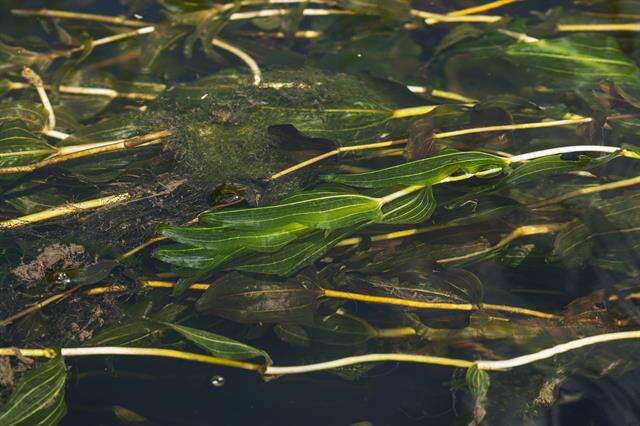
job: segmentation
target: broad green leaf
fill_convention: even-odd
[[[84,346],[138,346],[142,347],[147,346],[151,347],[157,345],[158,337],[161,335],[163,327],[152,321],[140,319],[110,326],[102,330],[86,342]]]
[[[0,122],[13,121],[22,121],[26,124],[26,128],[31,131],[39,131],[44,128],[48,121],[48,113],[42,105],[43,104],[26,101],[21,101],[7,100],[0,103]]]
[[[574,171],[586,170],[603,165],[620,155],[619,152],[594,158],[584,155],[567,155],[563,154],[547,156],[534,159],[514,167],[512,171],[506,176],[494,184],[488,185],[480,188],[468,194],[463,195],[448,202],[446,208],[455,208],[478,196],[498,191],[505,191],[511,187],[536,180],[546,176],[556,175]]]
[[[198,301],[196,307],[199,312],[207,314],[213,314],[240,323],[309,322],[315,311],[320,294],[320,290],[302,282],[291,280],[282,282],[259,280],[236,272],[232,272],[215,281]]]
[[[490,384],[490,378],[489,374],[485,371],[481,370],[475,365],[468,368],[466,374],[466,382],[469,389],[475,398],[481,398],[485,397],[488,391]]]
[[[375,276],[367,278],[373,288],[396,297],[431,302],[480,304],[482,300],[482,283],[476,275],[468,271],[460,269],[452,269],[435,273],[419,271],[398,272],[397,276],[388,277],[384,276]]]
[[[59,356],[31,369],[21,378],[7,403],[0,408],[0,424],[8,426],[19,425],[57,425],[66,414],[66,407],[64,399],[64,390],[67,373],[63,358]]]
[[[179,333],[187,339],[203,349],[208,351],[211,355],[223,358],[244,360],[246,359],[262,357],[268,365],[272,363],[270,356],[264,351],[226,337],[204,330],[197,329],[176,324],[166,323],[163,324]]]
[[[306,266],[310,265],[320,258],[339,242],[353,233],[353,230],[338,231],[328,235],[324,236],[320,233],[315,233],[302,240],[291,243],[276,252],[252,257],[232,267],[234,269],[242,271],[273,275],[285,276],[289,276]]]
[[[237,248],[231,251],[225,252],[197,247],[182,245],[177,245],[164,248],[158,248],[153,252],[153,256],[158,259],[165,262],[177,266],[197,270],[205,270],[214,269],[229,261],[235,257],[244,253],[243,248]]]
[[[320,349],[348,349],[352,351],[356,348],[363,347],[370,338],[374,337],[375,330],[373,330],[362,322],[346,316],[334,314],[317,317],[312,324],[299,325],[295,324],[279,324],[273,329],[279,338],[295,346],[307,347],[314,346]]]
[[[636,191],[630,191],[623,195],[611,198],[588,207],[581,212],[581,219],[575,219],[555,237],[553,250],[550,256],[551,260],[562,260],[564,264],[570,267],[579,267],[588,262],[598,264],[603,267],[608,265],[620,269],[614,264],[620,261],[633,265],[637,263],[638,250],[640,249],[640,193]]]
[[[384,19],[390,19],[399,21],[403,21],[410,18],[411,2],[406,0],[340,0],[336,3],[341,6],[358,14],[373,15],[379,16]]]
[[[0,124],[0,167],[7,167],[27,165],[43,159],[51,155],[56,152],[55,148],[51,146],[39,137],[29,131],[21,121],[5,121]]]
[[[146,314],[145,310],[118,323],[109,326],[101,330],[90,339],[85,342],[83,346],[88,346],[92,347],[101,346],[120,346],[147,347],[162,346],[160,339],[164,331],[164,327],[161,322],[168,322],[175,321],[185,310],[185,306],[177,304],[167,304],[162,309],[146,318],[137,316]],[[146,310],[149,306],[142,306]]]
[[[383,208],[383,219],[377,222],[385,224],[417,224],[422,222],[429,218],[433,213],[436,207],[436,202],[433,193],[432,187],[427,187],[415,193],[395,200],[387,204]]]
[[[117,116],[92,125],[85,126],[70,136],[62,141],[61,145],[65,146],[94,143],[122,140],[143,134],[148,130],[138,122],[130,117],[126,116]]]
[[[422,184],[428,185],[436,183],[458,172],[474,173],[485,170],[506,168],[509,164],[507,159],[486,153],[469,151],[471,152],[451,152],[378,170],[362,173],[347,175],[332,174],[323,176],[325,181],[358,187],[371,188],[391,187],[403,185]]]
[[[381,217],[380,201],[375,198],[355,194],[333,193],[323,193],[312,195],[301,200],[287,201],[265,207],[209,212],[202,214],[199,218],[202,223],[223,226],[238,229],[276,228],[296,223],[304,225],[314,229],[323,229],[328,230],[351,226],[367,221],[376,220]]]
[[[222,256],[226,252],[242,249],[265,252],[276,250],[294,240],[309,228],[296,222],[276,229],[251,229],[239,231],[218,226],[204,227],[199,226],[193,227],[163,226],[158,230],[162,235],[170,238],[180,243],[219,252]]]
[[[640,71],[634,61],[625,55],[621,50],[615,38],[591,33],[583,33],[552,39],[545,39],[534,42],[516,42],[507,47],[504,53],[508,58],[528,75],[533,77],[542,84],[548,87],[560,89],[571,89],[594,88],[597,83],[604,79],[610,79],[624,87],[636,87],[640,82]]]

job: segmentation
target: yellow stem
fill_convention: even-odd
[[[448,138],[477,133],[494,132],[531,129],[553,127],[578,124],[588,123],[592,121],[592,118],[586,117],[586,118],[562,120],[548,121],[529,123],[491,126],[475,128],[464,129],[453,131],[440,133],[436,133],[432,136],[436,139]]]
[[[276,173],[269,178],[270,180],[274,180],[288,174],[330,157],[335,156],[341,153],[356,151],[361,150],[383,148],[397,145],[406,144],[406,139],[401,140],[387,141],[383,142],[360,145],[344,147],[341,147],[309,159]]]
[[[462,261],[474,258],[474,257],[489,253],[504,247],[514,240],[521,237],[540,234],[555,233],[560,231],[566,227],[568,223],[553,223],[549,224],[541,224],[520,226],[503,238],[495,245],[483,250],[459,256],[437,260],[438,263],[443,264]]]
[[[261,372],[265,369],[263,365],[247,362],[217,357],[201,354],[168,349],[151,348],[129,347],[81,347],[79,348],[62,348],[60,351],[63,357],[107,355],[146,356],[169,358],[179,359],[209,364],[236,368],[253,371]]]
[[[87,13],[70,12],[61,10],[47,9],[29,10],[31,9],[12,9],[11,13],[18,16],[31,16],[48,17],[64,19],[86,20],[90,21],[101,22],[116,25],[120,25],[138,27],[143,27],[153,24],[138,20],[132,20],[115,16],[110,16]]]
[[[502,16],[484,15],[456,16],[440,14],[419,10],[412,10],[411,15],[416,18],[423,19],[427,25],[431,25],[441,23],[459,23],[463,22],[472,23],[493,23],[501,20]]]
[[[130,200],[132,197],[129,193],[124,193],[81,202],[69,203],[39,212],[4,221],[0,221],[0,230],[13,229],[29,225],[54,218],[66,216],[88,210],[104,207],[111,207]]]
[[[530,206],[531,210],[549,205],[559,203],[573,198],[594,193],[618,189],[640,184],[640,176],[631,178],[605,184],[584,188],[560,195],[534,204]]]
[[[622,23],[620,24],[558,24],[555,29],[560,32],[640,32],[640,23]]]
[[[552,127],[569,125],[586,123],[593,120],[590,118],[579,118],[573,119],[529,123],[471,128],[447,132],[433,134],[433,139],[440,139],[478,133],[497,132]],[[407,139],[343,147],[324,153],[294,165],[271,176],[270,179],[273,180],[306,167],[320,161],[337,155],[344,152],[356,151],[372,149],[386,148],[392,146],[407,144]],[[434,106],[422,106],[399,109],[393,112],[392,117],[397,118],[408,117],[412,114],[425,114],[434,109]]]
[[[468,8],[454,11],[447,13],[448,16],[463,16],[477,14],[481,13],[515,3],[522,0],[496,0],[489,3]]]
[[[413,336],[417,334],[416,330],[412,327],[401,327],[397,328],[376,329],[375,332],[376,332],[375,337],[380,338],[397,338],[404,337]]]
[[[439,105],[423,105],[421,106],[411,107],[394,110],[391,117],[395,119],[405,118],[410,117],[416,116],[425,115],[431,112],[436,109]]]
[[[66,147],[60,148],[61,155],[55,155],[44,160],[34,163],[26,165],[0,168],[0,174],[28,173],[48,166],[99,154],[108,153],[133,148],[145,144],[149,144],[164,137],[170,136],[172,132],[168,130],[163,130],[149,134],[119,141],[115,141],[111,143],[101,144],[98,146],[78,151],[78,147]],[[70,153],[64,153],[65,151]]]
[[[41,309],[50,304],[63,299],[69,296],[81,287],[78,285],[64,292],[53,295],[40,302],[9,317],[1,321],[0,322],[0,327],[4,327],[14,322],[15,321]]]

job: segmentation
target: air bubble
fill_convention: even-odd
[[[224,386],[225,382],[225,378],[221,376],[217,375],[218,376],[213,376],[211,380],[211,385],[214,387],[220,387]]]

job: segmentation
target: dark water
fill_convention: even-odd
[[[451,368],[394,363],[381,364],[354,380],[347,380],[329,372],[290,376],[265,381],[256,374],[165,359],[116,357],[112,358],[77,358],[69,361],[70,371],[66,392],[68,412],[61,425],[155,424],[162,425],[423,425],[469,424],[473,402],[469,394],[454,386]],[[550,407],[528,414],[528,425],[640,425],[640,373],[632,363],[611,376],[600,377],[600,366],[591,366],[587,352],[584,368],[568,372],[558,386],[552,389],[553,401]],[[515,270],[502,267],[477,265],[469,268],[490,285],[485,290],[485,299],[556,312],[572,301],[601,289],[609,289],[625,277],[591,266],[571,269],[547,268],[539,262],[535,267]],[[547,380],[555,373],[548,365],[533,366],[492,375],[497,393],[489,396],[490,424],[502,425],[519,424],[528,401],[534,398],[529,385]],[[120,14],[132,7],[151,22],[162,18],[159,6],[150,1],[89,1],[15,2],[0,0],[0,23],[10,32],[19,34],[32,31],[5,11],[12,7],[36,8],[45,7],[112,15]],[[278,365],[298,365],[305,352],[280,342],[273,333],[268,332],[250,344],[267,350]],[[557,1],[534,2],[525,1],[508,10],[514,17],[527,17],[531,9],[544,11],[554,6],[565,7],[571,2]],[[154,76],[188,80],[192,66],[186,63],[184,71],[169,70]],[[638,361],[636,344],[621,346],[620,358]],[[496,342],[496,354],[516,355],[514,347],[505,339]],[[414,4],[426,10],[447,8],[447,2],[421,1]],[[611,174],[632,176],[638,169],[617,165],[612,167]],[[513,289],[535,288],[538,292],[533,294],[508,292]],[[431,40],[419,42],[436,44],[444,34],[434,33]],[[549,139],[565,137],[565,132],[546,132]],[[623,35],[622,39],[628,46],[636,43],[633,36]],[[435,342],[426,341],[419,348],[427,353]],[[306,55],[305,47],[293,46],[297,55]],[[486,83],[505,88],[507,84],[500,80]],[[455,5],[460,8],[477,3],[460,1]],[[426,48],[422,61],[427,62],[432,51]],[[640,265],[632,252],[627,261]],[[628,48],[637,61],[638,49]],[[193,61],[198,63],[207,60],[197,56]],[[629,315],[635,314],[635,307],[629,307]],[[462,358],[468,357],[462,350],[458,349]],[[611,358],[612,369],[617,360]],[[46,321],[56,321],[52,315]]]

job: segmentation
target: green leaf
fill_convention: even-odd
[[[0,425],[57,425],[66,413],[66,405],[64,399],[64,390],[66,379],[66,369],[63,358],[59,356],[30,370],[20,380],[10,398],[0,411]]]
[[[330,174],[322,177],[325,181],[358,187],[375,188],[423,184],[427,185],[434,184],[460,171],[467,173],[474,173],[495,168],[504,169],[509,164],[507,159],[486,153],[469,151],[471,152],[451,152],[378,170],[362,173],[346,175]]]
[[[238,231],[225,228],[220,226],[204,227],[199,226],[193,227],[163,226],[159,228],[159,233],[180,243],[219,252],[222,256],[226,252],[242,249],[265,252],[275,250],[291,242],[308,229],[306,226],[297,223],[293,223],[276,229],[253,229]]]
[[[490,378],[489,374],[485,371],[479,369],[476,364],[468,368],[466,374],[466,382],[469,389],[475,398],[480,398],[485,397],[488,392],[490,385]]]
[[[383,208],[383,219],[376,223],[391,224],[415,224],[422,223],[432,215],[436,207],[436,202],[433,193],[432,187],[429,186],[413,194],[395,200],[387,204]]]
[[[420,271],[399,272],[392,277],[379,276],[367,278],[371,286],[381,292],[397,297],[428,302],[481,304],[482,300],[482,283],[476,275],[468,271],[460,269],[452,269],[436,273]]]
[[[163,322],[175,321],[185,310],[185,306],[177,304],[167,304],[162,309],[146,318],[144,317],[139,317],[140,314],[134,315],[118,323],[109,326],[101,330],[90,339],[85,342],[83,346],[95,347],[98,346],[132,346],[147,347],[162,346],[160,339],[164,330]],[[148,306],[143,306],[145,310],[141,314],[144,315]]]
[[[579,267],[588,262],[605,267],[610,266],[619,269],[614,261],[626,263],[630,265],[637,264],[638,251],[640,247],[640,191],[628,191],[623,195],[607,199],[581,209],[581,219],[575,219],[556,236],[550,259],[554,261],[562,261],[567,267]]]
[[[381,217],[380,203],[378,199],[362,195],[326,192],[316,194],[301,194],[302,199],[286,200],[280,203],[269,206],[256,208],[209,212],[202,214],[199,218],[202,223],[216,225],[220,225],[237,229],[276,228],[296,223],[304,225],[314,229],[323,229],[328,230],[355,225],[362,222],[376,220]]]
[[[320,233],[313,233],[303,240],[297,241],[289,244],[276,252],[252,257],[232,267],[237,270],[272,275],[289,276],[306,266],[310,265],[324,255],[334,246],[343,239],[352,234],[353,230],[335,232],[325,236]]]
[[[614,37],[586,33],[551,39],[544,39],[533,43],[525,42],[516,42],[507,47],[504,53],[508,59],[542,84],[548,87],[558,89],[571,89],[594,88],[598,82],[604,79],[609,79],[619,84],[623,87],[637,87],[640,82],[640,71],[633,60],[622,52],[617,41]]]
[[[240,255],[245,251],[241,248],[237,248],[232,251],[222,252],[214,249],[210,249],[181,245],[177,245],[164,248],[158,248],[153,252],[153,256],[158,259],[165,262],[177,266],[197,270],[205,270],[214,269],[223,264]]]
[[[9,167],[26,165],[34,163],[47,157],[56,152],[55,148],[46,143],[45,141],[29,131],[21,121],[6,121],[0,124],[0,167]]]
[[[0,103],[0,122],[11,121],[17,120],[22,121],[26,124],[26,128],[31,131],[39,131],[43,129],[48,122],[48,114],[42,104],[26,101],[20,101],[8,100]]]
[[[411,2],[406,0],[338,0],[338,5],[359,14],[371,15],[375,15],[385,19],[404,21],[410,17]]]
[[[320,290],[302,282],[291,280],[280,282],[259,280],[236,272],[232,272],[215,281],[198,301],[196,307],[199,312],[207,314],[213,314],[240,323],[309,322],[316,308],[320,294]]]
[[[324,316],[315,319],[313,323],[308,325],[286,324],[279,324],[273,329],[279,338],[295,346],[306,347],[315,346],[324,350],[331,349],[347,349],[352,351],[356,348],[362,348],[370,338],[374,337],[373,330],[362,322],[343,315],[333,314]]]
[[[232,359],[239,359],[241,360],[262,357],[269,366],[272,362],[270,356],[264,351],[226,337],[207,331],[170,323],[162,323],[180,334],[203,349],[207,350],[211,355],[223,358]]]

